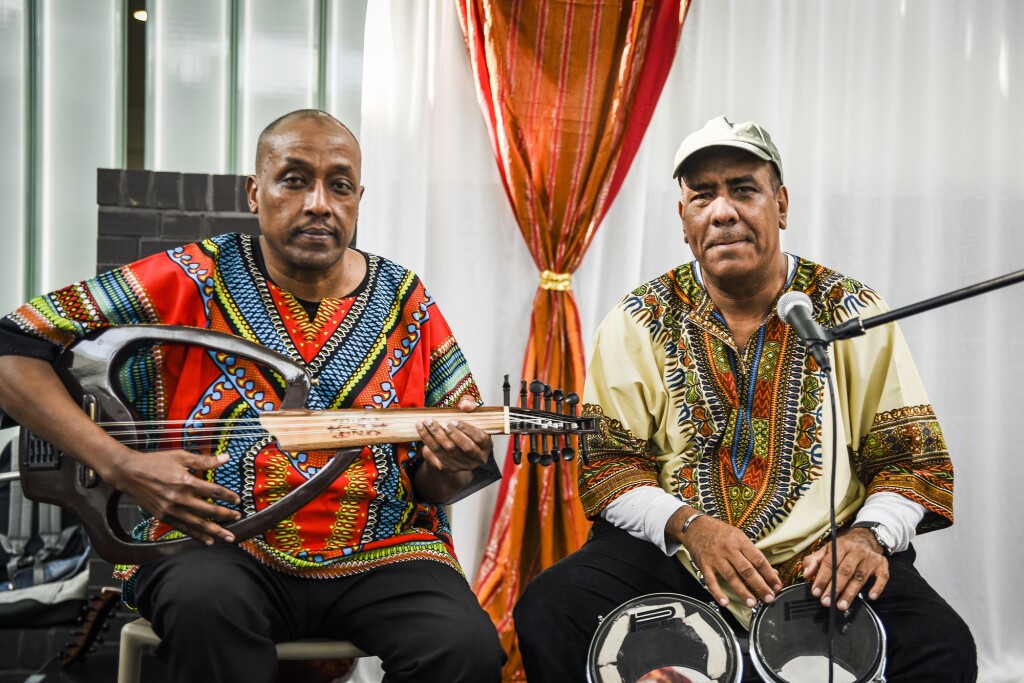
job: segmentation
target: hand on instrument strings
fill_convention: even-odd
[[[450,420],[445,422],[429,419],[416,426],[423,445],[421,455],[434,469],[444,472],[460,472],[471,471],[483,466],[487,463],[493,447],[491,436],[477,427],[460,420]],[[469,396],[464,396],[457,407],[464,412],[471,412],[478,406]]]
[[[422,443],[421,454],[423,462],[416,472],[413,484],[417,499],[437,503],[448,501],[466,487],[473,480],[473,471],[488,463],[493,446],[490,435],[476,427],[460,420],[449,420],[444,423],[429,419],[416,426]],[[469,397],[463,397],[458,406],[463,412],[470,412],[476,408],[475,402]]]
[[[709,515],[703,515],[691,522],[685,533],[678,532],[676,537],[688,552],[694,564],[701,572],[708,589],[720,605],[728,605],[729,601],[719,582],[719,578],[725,581],[748,607],[754,607],[759,599],[767,604],[774,599],[774,594],[782,588],[780,577],[765,556],[741,530]],[[680,512],[681,517],[684,521],[689,516]],[[688,511],[693,515],[692,508],[680,508]],[[672,529],[680,529],[682,525],[675,525]]]
[[[240,513],[206,499],[219,500],[236,506],[241,502],[237,494],[219,485],[201,478],[194,473],[216,468],[229,461],[226,454],[215,457],[195,455],[181,450],[151,452],[143,454],[134,452],[122,459],[115,476],[108,476],[108,481],[119,490],[129,495],[146,511],[185,534],[209,546],[217,541],[234,542],[234,536],[220,525],[239,519]]]
[[[837,537],[836,543],[839,560],[836,573],[836,605],[839,610],[846,610],[869,579],[874,576],[874,583],[870,589],[869,596],[873,601],[882,593],[889,577],[888,560],[882,553],[872,533],[866,529],[851,529]],[[820,598],[823,605],[828,606],[830,602],[832,571],[831,542],[826,544],[804,559],[804,578],[812,583],[812,594]]]

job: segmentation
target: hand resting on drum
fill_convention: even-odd
[[[846,610],[870,578],[875,577],[868,596],[872,601],[881,594],[889,578],[888,561],[871,532],[862,528],[846,530],[838,536],[836,542],[839,561],[836,573],[837,609]],[[804,578],[812,583],[812,594],[821,599],[823,605],[828,606],[830,602],[832,570],[831,544],[828,543],[804,559]]]
[[[704,578],[706,585],[718,604],[725,606],[729,604],[729,599],[722,589],[719,578],[725,581],[747,606],[753,608],[759,600],[769,604],[774,598],[774,593],[782,589],[780,577],[764,555],[741,530],[708,515],[702,515],[689,523],[686,531],[682,532],[682,525],[697,511],[685,505],[671,516],[666,527],[666,536],[673,541],[681,543]]]

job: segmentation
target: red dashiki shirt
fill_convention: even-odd
[[[312,318],[302,303],[268,279],[255,237],[227,234],[158,254],[32,300],[6,318],[4,326],[64,348],[87,333],[109,326],[154,323],[204,328],[229,333],[260,344],[305,365],[318,382],[313,385],[306,404],[308,409],[454,406],[466,393],[479,402],[479,393],[460,348],[435,303],[416,274],[384,258],[367,254],[367,278],[349,297],[322,300]],[[205,348],[163,344],[136,352],[119,371],[125,394],[142,418],[185,425],[173,434],[175,447],[200,454],[229,453],[230,462],[205,474],[209,479],[240,494],[243,517],[265,508],[311,477],[333,456],[334,451],[281,452],[266,432],[255,428],[200,441],[192,435],[228,420],[256,422],[256,414],[277,408],[285,387],[276,374],[247,360]],[[342,577],[394,562],[422,558],[440,561],[460,570],[453,548],[449,524],[442,507],[414,500],[410,479],[420,460],[414,442],[364,447],[356,462],[317,498],[286,521],[241,545],[259,560],[287,574],[312,577]],[[180,535],[162,522],[149,516],[132,532],[140,541]],[[126,580],[125,597],[130,604],[135,567],[122,566],[117,574]]]

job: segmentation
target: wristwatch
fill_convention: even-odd
[[[856,522],[850,528],[865,528],[871,530],[876,540],[882,549],[882,553],[885,557],[891,555],[895,548],[896,544],[895,536],[891,530],[883,524],[878,522]]]

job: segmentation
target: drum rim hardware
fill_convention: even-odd
[[[785,588],[777,594],[771,604],[760,603],[754,608],[751,620],[748,653],[752,666],[760,678],[767,683],[788,683],[780,675],[770,668],[760,643],[759,632],[765,614],[787,603],[787,600],[800,591],[804,593],[802,600],[818,603],[818,599],[811,596],[809,583],[798,583]],[[884,683],[886,679],[884,675],[887,661],[887,635],[883,625],[877,614],[861,594],[855,598],[856,612],[853,606],[842,614],[846,617],[852,619],[855,613],[866,614],[869,620],[875,627],[878,640],[878,652],[868,671],[853,673],[859,677],[855,683]]]

